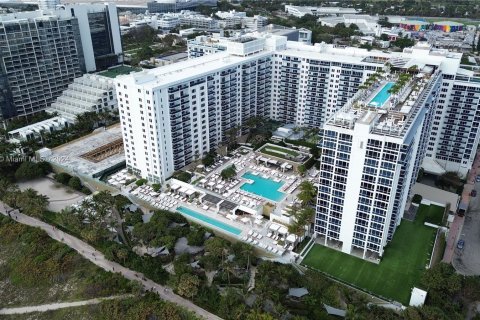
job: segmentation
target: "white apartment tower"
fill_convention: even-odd
[[[325,245],[340,248],[343,252],[365,258],[376,260],[382,256],[384,247],[392,237],[396,228],[400,223],[411,188],[416,179],[419,168],[424,158],[429,136],[431,131],[442,86],[442,79],[457,71],[460,55],[451,55],[445,52],[432,52],[420,49],[416,49],[388,60],[391,67],[385,68],[373,86],[359,91],[337,112],[323,125],[323,140],[321,146],[322,151],[315,231],[317,236]],[[409,79],[399,92],[394,94],[389,93],[390,88],[399,81],[400,75]]]
[[[268,116],[270,101],[271,56],[269,52],[262,52],[265,45],[265,39],[243,38],[232,44],[235,54],[225,52],[217,55],[211,55],[151,70],[117,78],[117,94],[125,148],[127,167],[137,174],[157,182],[162,182],[174,172],[202,156],[208,151],[217,147],[225,138],[225,133],[232,128],[242,127],[243,122],[256,115]]]
[[[445,74],[442,80],[442,84],[427,148],[426,157],[423,165],[426,171],[436,174],[440,174],[451,171],[456,172],[463,177],[467,175],[473,164],[480,138],[480,83],[478,77],[474,77],[473,72],[462,70],[462,73],[452,74]]]

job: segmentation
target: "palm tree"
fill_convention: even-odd
[[[123,264],[125,264],[125,261],[128,257],[128,250],[124,248],[120,248],[116,253],[116,256],[123,261]]]
[[[300,209],[298,208],[294,209],[292,213],[293,218],[294,222],[288,226],[288,228],[289,232],[301,237],[305,234],[305,226],[309,226],[315,213],[315,210],[311,207],[305,207]]]
[[[296,196],[302,201],[302,205],[304,206],[312,202],[315,198],[317,194],[317,189],[311,182],[307,181],[303,181],[300,185],[300,193]]]

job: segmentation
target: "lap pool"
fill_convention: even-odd
[[[195,211],[185,207],[180,206],[176,210],[182,214],[191,217],[218,228],[222,230],[236,235],[240,235],[242,231],[239,229],[222,222],[199,213]]]
[[[277,190],[285,183],[283,181],[277,182],[273,180],[268,178],[264,178],[258,175],[255,175],[250,172],[246,172],[242,177],[253,181],[250,185],[249,183],[244,183],[240,188],[240,189],[257,195],[270,200],[277,202],[283,198],[284,195],[285,194]]]
[[[370,106],[378,107],[382,107],[391,95],[388,91],[389,90],[393,87],[394,83],[395,82],[387,82],[383,87],[368,104]]]

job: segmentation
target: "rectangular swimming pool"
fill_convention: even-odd
[[[384,85],[384,86],[367,105],[377,107],[382,107],[391,95],[388,91],[389,90],[393,87],[394,83],[395,82],[389,82]]]
[[[246,172],[242,177],[247,179],[255,181],[251,184],[245,182],[240,188],[240,189],[257,195],[270,200],[277,202],[283,198],[284,195],[285,194],[277,190],[285,183],[282,181],[278,182],[272,181],[274,180],[268,178],[264,178],[258,175],[255,175],[250,172]]]
[[[184,215],[194,218],[203,222],[207,224],[212,225],[222,230],[236,235],[240,235],[242,231],[239,229],[222,222],[204,215],[185,207],[181,206],[177,208],[177,211]]]

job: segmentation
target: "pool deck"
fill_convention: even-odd
[[[368,98],[368,105],[371,106],[378,108],[382,108],[387,103],[391,96],[390,92],[389,94],[388,92],[388,97],[385,99],[381,105],[376,105],[372,104],[372,102],[383,90],[387,85],[391,83],[393,87],[394,82],[390,81],[386,81],[381,84]]]
[[[167,190],[157,193],[152,192],[152,188],[147,185],[137,188],[134,183],[127,186],[120,186],[122,193],[126,193],[133,200],[140,205],[145,204],[150,207],[172,211],[177,211],[177,207],[184,207],[242,231],[238,236],[234,234],[200,219],[184,215],[188,219],[205,226],[226,237],[251,244],[265,257],[287,263],[294,261],[297,254],[276,243],[281,237],[273,237],[277,232],[272,233],[271,224],[283,225],[280,219],[271,220],[275,217],[281,217],[284,209],[293,204],[298,192],[297,187],[304,180],[314,181],[314,177],[301,177],[293,171],[285,172],[273,167],[267,167],[255,160],[256,153],[251,151],[244,155],[238,153],[232,158],[224,157],[219,165],[216,165],[214,170],[206,173],[202,180],[208,181],[212,179],[220,183],[221,178],[217,180],[222,170],[234,164],[237,169],[237,175],[231,188],[213,189],[200,183],[188,186],[201,194],[209,193],[223,200],[227,200],[256,211],[256,214],[246,214],[242,216],[236,216],[232,214],[226,214],[211,206],[207,206],[198,199],[188,199]],[[257,174],[269,179],[283,180],[284,182],[279,191],[286,195],[277,202],[263,198],[259,196],[239,189],[248,180],[241,177],[247,172]],[[270,221],[262,217],[263,207],[267,202],[273,205]],[[167,207],[160,206],[160,201],[170,203]],[[312,170],[316,175],[317,171]],[[271,233],[271,237],[266,236]]]

